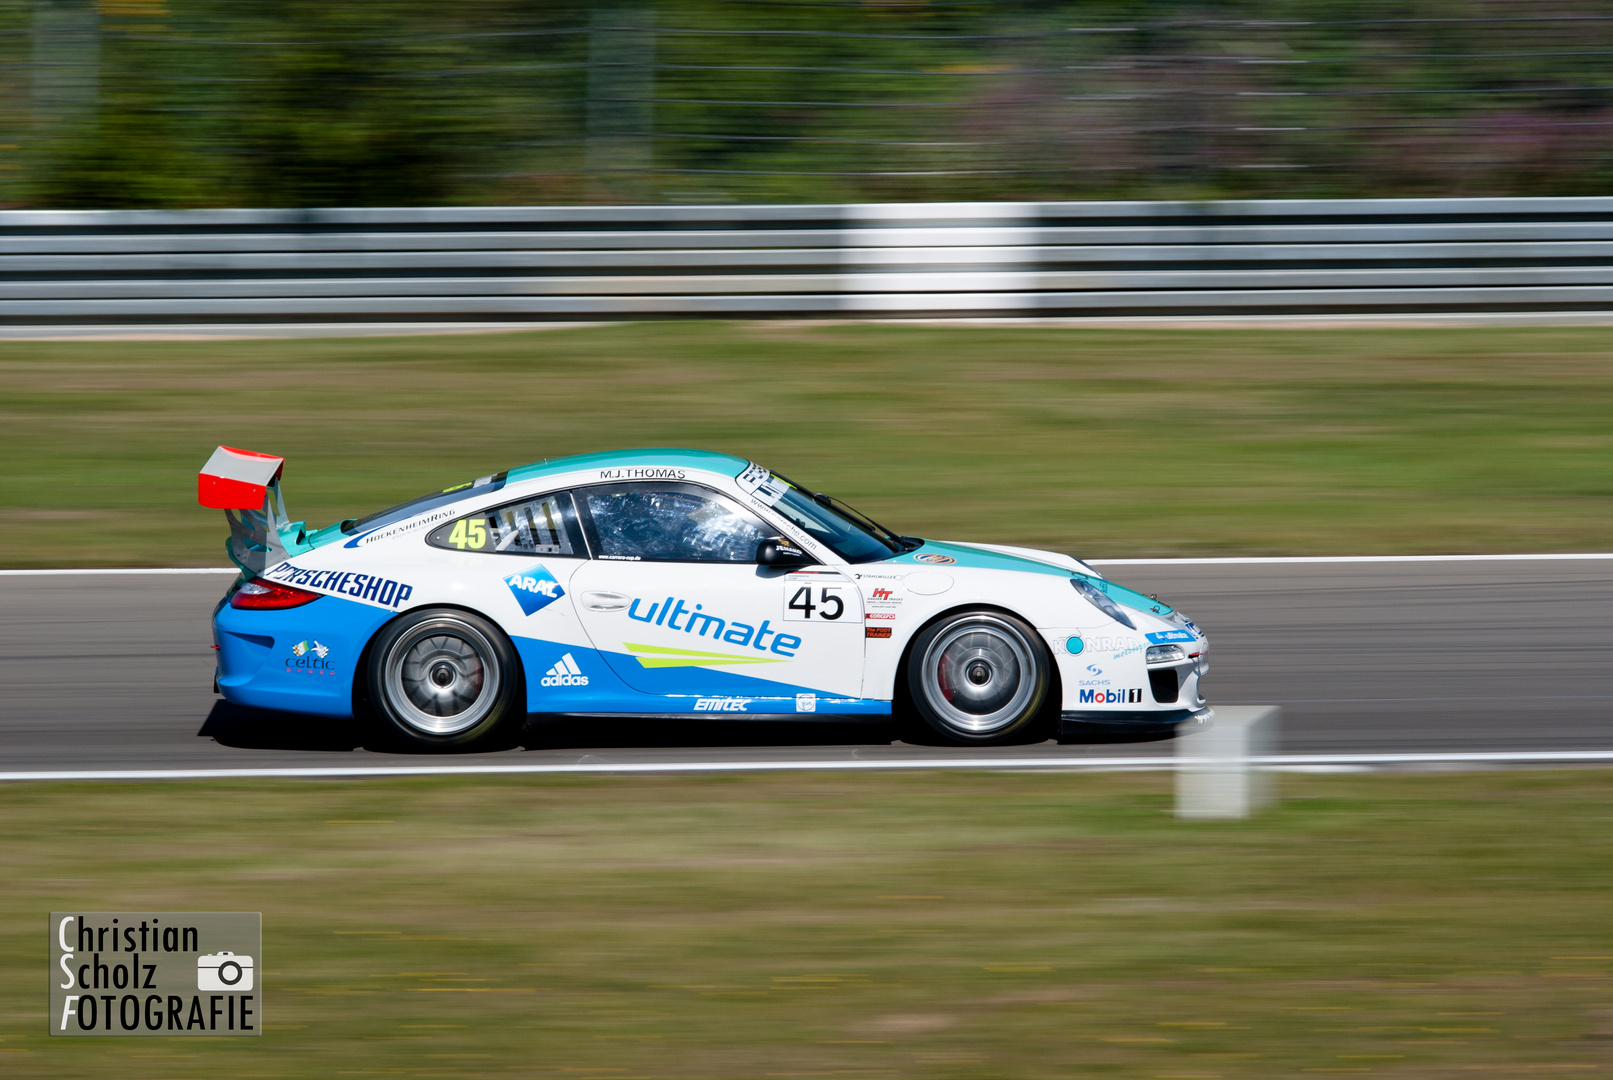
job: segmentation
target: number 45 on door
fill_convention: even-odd
[[[819,586],[790,584],[785,591],[787,600],[784,618],[788,621],[836,621],[844,615],[846,607],[843,597],[845,586]]]

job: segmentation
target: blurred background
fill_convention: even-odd
[[[62,208],[788,201],[1552,195],[1600,194],[1613,176],[1613,13],[1598,4],[1469,0],[1348,3],[1325,0],[1080,0],[663,0],[640,3],[570,0],[383,0],[342,4],[305,0],[0,0],[0,206]]]
[[[0,761],[179,767],[200,752],[229,768],[268,760],[209,722],[207,598],[187,617],[175,578],[79,576],[77,568],[218,567],[226,531],[194,501],[196,470],[219,443],[285,454],[292,512],[319,526],[526,461],[632,445],[695,445],[754,457],[912,533],[1121,558],[1608,551],[1613,528],[1613,200],[1613,128],[1613,4],[1542,0],[658,0],[0,0],[0,210],[0,251],[0,568],[0,752]],[[1177,823],[1164,775],[989,772],[723,775],[10,785],[0,820],[0,1062],[27,1077],[282,1075],[514,1075],[1252,1078],[1344,1071],[1397,1080],[1610,1070],[1613,982],[1613,772],[1284,775],[1282,804],[1245,823]],[[1279,703],[1292,729],[1387,748],[1607,747],[1613,583],[1604,560],[1358,568],[1174,572],[1217,642],[1216,704]],[[48,1037],[37,991],[45,911],[262,910],[271,1005],[261,1059],[214,1040],[176,1052]],[[1563,196],[1561,203],[1230,206],[1211,199]],[[81,217],[57,209],[290,208],[288,213]],[[399,318],[430,330],[571,324],[523,333],[385,337]],[[1310,326],[1189,322],[1231,312],[1325,316]],[[1173,312],[1177,324],[1077,326],[1079,316]],[[1014,325],[877,321],[940,314],[1023,318]],[[1515,316],[1520,325],[1441,325],[1427,313]],[[302,209],[495,205],[496,211]],[[1154,569],[1116,571],[1152,591]]]

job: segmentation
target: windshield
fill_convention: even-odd
[[[903,539],[840,501],[821,493],[816,493],[775,473],[769,473],[752,464],[739,478],[742,487],[851,564],[882,560],[908,549]]]

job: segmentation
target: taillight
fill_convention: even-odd
[[[260,578],[244,583],[231,598],[230,604],[232,608],[247,610],[277,610],[298,607],[318,599],[322,594],[296,588],[287,585],[266,581]]]

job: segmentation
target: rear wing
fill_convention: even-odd
[[[198,479],[198,502],[205,507],[224,510],[232,532],[225,548],[230,559],[250,578],[288,557],[288,548],[305,550],[303,522],[290,522],[279,486],[285,460],[277,456],[219,446],[201,470]]]

